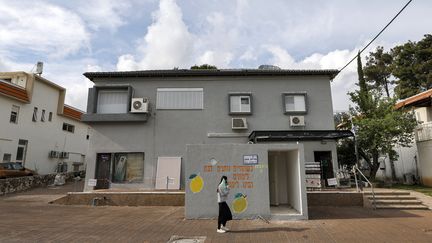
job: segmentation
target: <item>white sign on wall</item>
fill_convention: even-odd
[[[337,184],[337,179],[335,178],[329,178],[328,180],[327,178],[328,185],[331,186],[336,186]]]
[[[256,154],[252,154],[254,155],[244,155],[243,158],[243,164],[246,165],[253,165],[258,164],[258,155]]]
[[[89,179],[88,182],[88,186],[96,186],[97,182],[97,179]]]

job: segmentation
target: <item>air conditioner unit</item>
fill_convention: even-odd
[[[232,118],[232,129],[248,129],[247,122],[246,118]]]
[[[146,98],[132,98],[131,103],[131,112],[134,113],[146,113],[148,112],[149,104],[148,99]]]
[[[304,116],[290,116],[290,126],[294,127],[299,126],[305,126],[305,121]]]
[[[59,157],[62,158],[69,158],[69,153],[67,152],[60,152],[60,153]]]
[[[50,151],[49,153],[49,157],[52,158],[58,158],[59,156],[59,152],[57,151]]]

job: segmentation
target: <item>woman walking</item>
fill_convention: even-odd
[[[218,227],[217,232],[220,233],[224,233],[228,231],[230,230],[226,227],[226,222],[230,220],[232,220],[232,215],[230,210],[226,202],[230,190],[226,176],[222,176],[222,177],[217,189],[218,202],[219,206]]]

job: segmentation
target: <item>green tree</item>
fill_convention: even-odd
[[[395,145],[408,146],[411,144],[413,137],[413,130],[416,124],[413,114],[402,110],[395,110],[394,107],[396,100],[395,98],[383,97],[382,93],[375,90],[370,90],[363,75],[361,60],[360,55],[357,56],[358,64],[359,90],[349,93],[351,99],[355,105],[350,110],[353,119],[353,123],[357,129],[356,137],[358,142],[359,149],[359,153],[364,159],[369,166],[371,179],[375,179],[376,173],[379,167],[379,157],[383,154],[389,154],[391,161],[395,160],[396,153],[392,150]]]
[[[366,81],[371,84],[372,88],[373,88],[380,92],[381,92],[383,89],[388,98],[389,96],[390,98],[389,85],[394,84],[394,80],[391,80],[392,74],[392,65],[393,59],[392,55],[387,52],[384,52],[384,48],[379,46],[374,52],[370,52],[366,59],[367,61],[364,68],[364,73]]]
[[[356,164],[355,147],[353,139],[349,138],[346,138],[337,143],[337,155],[339,164],[344,165],[348,165],[348,167],[351,167]]]
[[[391,56],[393,57],[392,70],[392,74],[396,79],[396,85],[395,92],[400,99],[406,98],[432,88],[432,34],[426,34],[423,39],[417,42],[412,42],[410,41],[402,45],[394,47],[391,51]]]
[[[203,64],[201,65],[197,65],[191,66],[190,70],[191,69],[208,69],[206,70],[211,69],[218,69],[217,67],[212,65],[207,64]]]

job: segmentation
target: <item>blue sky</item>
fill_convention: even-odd
[[[406,2],[406,0],[321,1],[315,0],[304,1],[272,0],[266,1],[248,0],[160,0],[77,0],[73,1],[47,0],[17,1],[0,0],[0,71],[31,71],[37,60],[45,63],[43,76],[67,88],[66,103],[85,110],[87,90],[92,84],[81,75],[87,71],[101,71],[188,68],[192,65],[207,63],[223,68],[255,68],[262,64],[272,64],[291,69],[311,68],[316,69],[340,68],[390,20]],[[370,51],[380,44],[387,49],[410,40],[417,41],[430,32],[432,24],[432,2],[427,0],[415,0],[372,46]],[[355,62],[332,82],[333,104],[335,110],[347,110],[349,103],[346,93],[355,88],[356,76]]]

